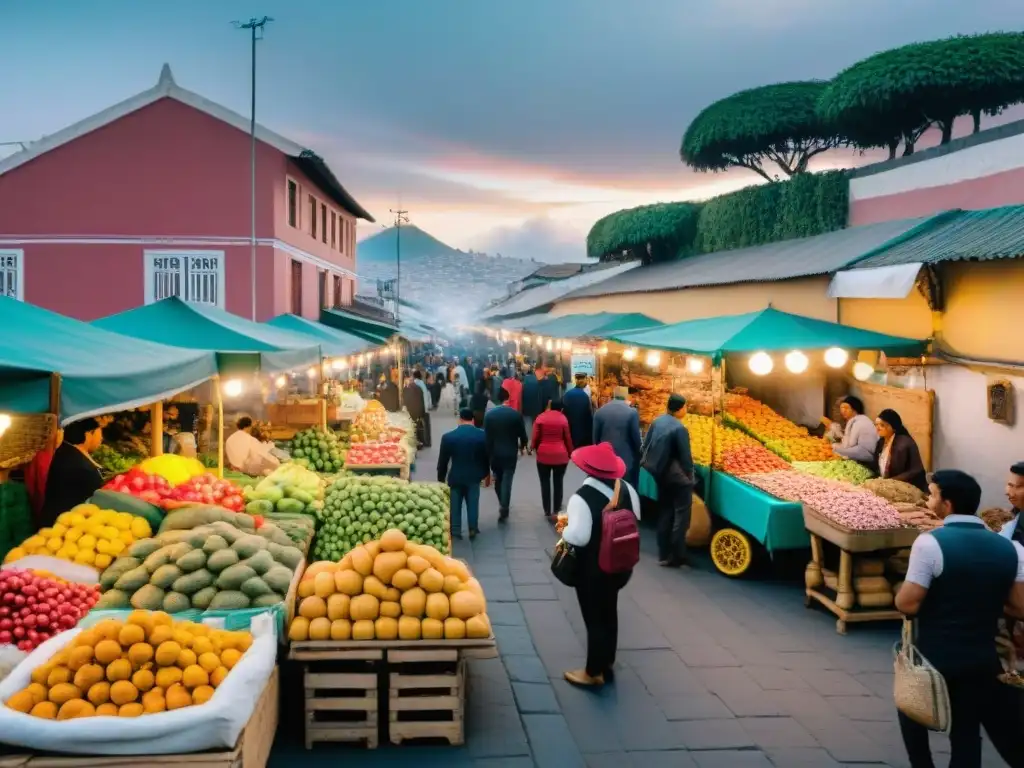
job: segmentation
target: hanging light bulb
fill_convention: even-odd
[[[784,359],[786,367],[791,373],[800,374],[806,371],[809,365],[809,358],[799,350],[795,350],[788,353]]]
[[[833,347],[826,350],[824,354],[824,360],[827,365],[832,368],[841,368],[846,365],[849,356],[846,350],[838,347]]]
[[[279,389],[284,388],[287,384],[288,381],[286,376],[280,374],[275,380],[275,386]]]
[[[686,363],[687,370],[690,374],[697,375],[702,373],[705,367],[704,360],[698,357],[688,357]]]
[[[6,430],[10,428],[12,424],[12,420],[11,416],[5,413],[0,413],[0,436],[2,436]]]
[[[633,361],[637,355],[637,351],[635,347],[630,347],[625,350],[623,354],[623,358],[628,361]]]
[[[609,349],[607,345],[605,344],[600,347],[598,351],[599,355],[604,356],[608,354]]]
[[[862,361],[854,364],[852,371],[854,378],[860,381],[866,381],[874,372],[874,367],[870,364]]]
[[[749,364],[750,370],[756,375],[761,376],[769,374],[773,369],[774,363],[770,355],[764,352],[757,352],[750,357]]]
[[[223,388],[223,393],[229,397],[237,397],[243,392],[243,385],[240,379],[233,379],[224,383]]]
[[[657,367],[660,363],[660,352],[656,350],[651,350],[647,353],[646,360],[646,366],[653,368]]]

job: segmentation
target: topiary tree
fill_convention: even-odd
[[[590,257],[608,261],[625,256],[638,259],[645,263],[671,260],[692,252],[700,206],[694,203],[681,202],[649,205],[619,211],[604,217],[596,222],[587,237],[587,250]]]
[[[951,140],[955,119],[962,115],[972,115],[977,133],[982,114],[997,114],[1007,106],[1024,101],[1024,33],[1001,32],[916,43],[876,54],[855,64],[842,72],[825,88],[818,103],[819,119],[833,125],[848,142],[861,148],[888,147],[892,158],[900,141],[904,142],[905,154],[912,154],[915,142],[925,130],[934,125],[941,129],[943,145]]]
[[[684,163],[697,170],[717,172],[733,167],[747,168],[771,182],[777,178],[764,169],[766,164],[775,163],[787,177],[806,171],[811,158],[840,144],[838,136],[819,116],[817,105],[827,83],[818,81],[806,81],[775,84],[742,91],[712,104],[700,112],[687,128],[682,141],[680,153]]]

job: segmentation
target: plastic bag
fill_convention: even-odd
[[[274,670],[277,650],[276,634],[273,619],[268,615],[254,618],[251,627],[253,642],[207,703],[171,711],[144,715],[136,718],[92,717],[61,721],[47,720],[0,707],[0,730],[6,743],[33,749],[82,755],[132,755],[192,753],[212,749],[230,749],[235,746]],[[37,648],[0,683],[0,700],[6,702],[9,697],[29,684],[32,670],[44,663],[74,639],[82,629],[76,628],[52,638]]]

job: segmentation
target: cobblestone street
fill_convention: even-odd
[[[471,663],[466,744],[461,748],[383,746],[372,752],[322,746],[307,754],[301,747],[301,716],[285,712],[271,766],[325,765],[356,756],[362,766],[384,765],[589,768],[683,768],[826,767],[844,765],[908,766],[892,703],[891,647],[898,634],[895,625],[853,625],[846,636],[837,635],[831,615],[804,607],[801,585],[797,581],[731,580],[716,573],[702,555],[691,570],[664,570],[655,564],[653,531],[645,528],[642,561],[619,599],[620,633],[615,683],[598,692],[575,689],[562,680],[563,671],[583,665],[585,634],[574,593],[551,578],[547,553],[556,537],[541,517],[538,482],[533,458],[521,459],[515,478],[511,521],[499,528],[495,494],[489,490],[482,495],[481,534],[474,542],[456,541],[455,555],[468,561],[485,588],[501,658]],[[418,478],[434,480],[436,453],[424,449],[416,462]],[[434,416],[434,446],[453,423]],[[566,481],[567,494],[581,483],[583,474],[571,466]],[[933,736],[933,750],[948,753],[945,737]],[[1002,764],[988,745],[984,765]]]

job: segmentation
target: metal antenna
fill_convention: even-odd
[[[264,15],[261,19],[254,17],[247,22],[233,21],[233,26],[237,29],[249,30],[251,34],[251,120],[250,124],[251,142],[250,164],[251,180],[251,318],[255,323],[257,319],[256,280],[257,257],[256,208],[256,48],[256,42],[263,39],[266,25],[274,20]]]

